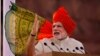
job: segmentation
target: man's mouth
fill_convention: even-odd
[[[54,32],[54,35],[59,35],[61,33],[57,32]]]

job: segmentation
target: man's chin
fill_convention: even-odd
[[[62,38],[61,36],[56,36],[54,37],[58,40],[62,40],[66,38]]]
[[[59,36],[55,36],[55,38],[59,40],[63,38]]]

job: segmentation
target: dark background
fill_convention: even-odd
[[[69,13],[69,14],[73,19],[74,20],[76,21],[77,25],[77,27],[73,35],[71,36],[74,37],[76,39],[77,39],[83,43],[85,47],[86,51],[87,51],[91,54],[100,54],[100,0],[16,0],[17,4],[18,5],[22,7],[30,10],[34,12],[36,12],[40,15],[46,18],[51,19],[52,17],[53,12],[60,6],[62,5],[63,6],[68,9]]]

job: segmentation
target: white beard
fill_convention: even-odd
[[[65,39],[66,37],[67,36],[63,36],[60,34],[56,36],[54,36],[54,37],[59,40]]]

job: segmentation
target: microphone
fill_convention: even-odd
[[[80,47],[80,49],[78,47],[75,47],[76,50],[79,50],[81,53],[84,54],[84,52],[82,51],[81,50],[84,50],[84,48],[83,47]],[[80,49],[82,49],[80,50]]]
[[[51,45],[55,46],[59,51],[60,52],[61,52],[59,48],[52,42],[51,41]]]
[[[67,48],[66,50],[70,53],[72,52]]]
[[[78,53],[74,50],[73,48],[73,52],[76,53]]]
[[[79,48],[82,50],[84,50],[84,48],[82,47]]]
[[[86,50],[84,51],[88,54],[90,53]],[[79,48],[82,50],[84,50],[84,48],[82,47]]]
[[[63,52],[67,52],[66,51],[62,49],[64,48],[60,48],[60,49],[53,43],[55,42],[51,42],[51,45],[55,46],[61,53],[61,49]]]
[[[50,47],[48,48],[52,51],[54,50],[49,46],[48,46],[46,42],[44,42],[44,45],[48,47]]]
[[[86,50],[84,51],[88,54],[90,53]],[[84,50],[84,48],[82,47],[79,48],[82,50]]]
[[[62,52],[67,52],[62,49],[64,48],[62,48],[59,49],[64,51]]]

